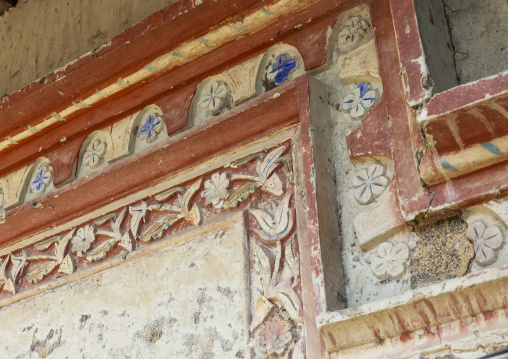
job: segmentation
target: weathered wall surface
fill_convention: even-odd
[[[0,331],[0,358],[124,358],[158,358],[162,357],[181,358],[243,358],[247,339],[244,324],[245,307],[244,294],[244,235],[243,225],[229,222],[219,228],[215,225],[202,235],[186,235],[184,244],[156,252],[71,283],[0,309],[2,320]]]
[[[132,1],[112,0],[106,2],[97,0],[83,1],[54,0],[50,1],[38,0],[18,1],[16,7],[10,8],[0,19],[0,40],[2,51],[0,51],[0,98],[20,89],[50,72],[59,69],[83,55],[98,48],[108,42],[111,38],[154,13],[177,1],[175,0],[136,0]]]
[[[468,0],[444,0],[445,6],[450,26],[452,38],[455,48],[455,59],[458,78],[462,84],[501,72],[508,69],[508,48],[507,44],[508,26],[506,19],[508,15],[508,2],[501,0],[488,1]]]
[[[478,80],[484,77],[495,75],[508,69],[508,48],[506,44],[506,38],[508,34],[508,26],[505,19],[508,15],[508,2],[501,0],[414,0],[422,42],[426,55],[426,60],[431,76],[432,86],[435,93],[445,91],[459,84],[463,84]]]
[[[247,228],[237,227],[201,234],[187,244],[143,257],[0,309],[5,318],[16,318],[3,327],[10,334],[0,337],[0,349],[24,357],[69,354],[94,356],[115,355],[190,357],[281,357],[284,350],[289,358],[313,357],[309,332],[316,329],[309,300],[320,298],[321,274],[328,291],[335,282],[325,309],[317,300],[318,326],[327,350],[358,359],[371,349],[380,357],[407,357],[428,354],[435,359],[451,352],[463,353],[456,358],[475,358],[506,344],[504,324],[508,218],[508,200],[500,198],[462,211],[445,209],[459,207],[458,202],[432,206],[443,198],[431,187],[423,187],[415,173],[410,191],[416,199],[419,189],[433,196],[421,197],[423,205],[409,211],[406,182],[420,160],[413,144],[402,143],[405,139],[420,141],[418,128],[407,130],[406,105],[399,78],[408,75],[397,68],[397,48],[390,39],[392,6],[386,13],[373,2],[341,10],[323,32],[323,61],[308,69],[310,50],[290,36],[244,61],[210,76],[192,85],[193,101],[182,117],[188,120],[191,136],[179,139],[190,154],[196,148],[195,131],[206,131],[219,123],[263,122],[260,118],[231,107],[252,105],[280,85],[282,90],[265,98],[263,116],[273,121],[297,100],[289,95],[289,85],[303,83],[310,92],[311,127],[302,126],[302,137],[320,159],[310,161],[309,148],[304,143],[304,156],[305,191],[292,190],[292,174],[287,143],[279,145],[285,134],[267,133],[266,141],[279,135],[278,146],[265,155],[258,151],[194,182],[185,193],[198,192],[205,177],[204,190],[191,208],[177,200],[170,206],[152,203],[129,207],[132,225],[136,212],[158,210],[179,213],[177,217],[201,226],[201,215],[208,217],[241,204],[249,209]],[[159,146],[174,133],[165,131],[161,117],[170,112],[153,105],[152,112],[119,126],[125,139],[132,139],[135,151],[124,150],[125,160],[141,162],[150,147],[163,164],[172,148]],[[87,183],[87,177],[103,170],[120,171],[121,161],[105,149],[129,142],[98,132],[88,137],[81,149],[76,184]],[[7,252],[4,263],[4,290],[27,289],[26,277],[38,282],[49,272],[37,263],[48,258],[32,254],[49,239]],[[129,251],[129,232],[121,233],[118,227],[112,242],[101,242],[87,254],[87,260],[99,261],[114,244]],[[493,316],[494,311],[501,317],[479,335],[445,330],[449,326]],[[434,347],[425,344],[421,337],[411,353],[397,343],[424,331],[441,333],[432,337]],[[137,239],[158,238],[164,226],[172,221],[173,213],[158,228],[152,226]],[[303,290],[305,323],[300,312],[300,281],[314,284],[312,293]],[[439,46],[447,54],[438,60],[452,65],[451,44],[445,37]],[[59,273],[70,272],[70,260],[62,264],[59,238],[56,247]],[[325,231],[324,220],[335,221],[336,211],[323,197],[336,200],[338,224]],[[262,245],[250,236],[248,265],[242,257],[247,234],[257,234]],[[41,177],[43,166],[35,163],[26,186]],[[319,229],[319,237],[310,250],[304,239],[313,237],[304,232]],[[448,26],[446,18],[426,37],[428,42]],[[293,199],[301,232],[290,239],[294,216]],[[302,211],[313,212],[313,192],[317,192],[318,210],[303,221]],[[260,165],[272,161],[278,174],[264,173]],[[483,148],[500,157],[503,151],[488,142]],[[332,137],[333,145],[320,152],[325,135]],[[382,345],[391,339],[395,344],[390,356]],[[220,131],[207,133],[207,138],[219,142]],[[201,46],[215,46],[206,36],[199,39]],[[277,12],[255,9],[257,14],[270,17]],[[496,285],[503,289],[491,292],[475,287],[480,284],[491,289]],[[247,31],[231,22],[227,31]],[[315,79],[302,76],[306,71],[327,86],[314,84]],[[116,247],[115,260],[123,261],[122,249]],[[296,242],[303,255],[317,254],[299,261]],[[5,341],[13,332],[19,339],[15,344]],[[222,45],[211,55],[221,59]],[[300,278],[299,262],[304,273],[318,274]],[[496,184],[490,194],[501,194],[500,186]],[[40,195],[33,185],[31,202]],[[318,31],[307,26],[300,35]],[[253,352],[246,347],[249,330]],[[442,87],[456,80],[455,71]],[[170,56],[182,58],[187,55],[173,51]],[[48,184],[47,194],[60,189]],[[23,266],[23,257],[34,264]],[[245,125],[239,132],[247,132],[251,126]],[[10,206],[8,210],[23,202],[23,198]],[[243,268],[251,271],[249,282]],[[115,172],[102,172],[111,179]],[[183,195],[189,205],[192,195]],[[160,163],[155,170],[165,173]],[[342,266],[345,281],[338,274]],[[182,157],[187,151],[175,149]],[[105,237],[103,227],[96,233]],[[455,304],[455,296],[465,305]],[[339,308],[328,305],[335,300]]]

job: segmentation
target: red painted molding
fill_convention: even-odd
[[[109,98],[99,106],[80,110],[79,116],[66,122],[59,122],[41,133],[35,134],[28,139],[3,151],[0,160],[0,177],[33,162],[40,156],[50,156],[49,153],[59,146],[63,136],[69,141],[82,132],[91,133],[133,113],[152,103],[168,111],[170,116],[166,117],[168,133],[170,134],[183,128],[187,123],[188,108],[197,84],[206,77],[228,69],[263,52],[276,43],[283,42],[296,47],[303,56],[306,69],[310,70],[325,65],[327,57],[326,48],[328,29],[333,26],[339,13],[358,4],[341,5],[345,0],[324,0],[301,11],[285,17],[255,33],[223,46],[210,53],[168,73],[155,76],[142,85],[132,85],[116,97]],[[55,96],[50,83],[42,88],[32,88],[30,95],[18,99],[15,103],[7,98],[7,104],[0,108],[0,120],[19,129],[37,123],[37,118],[30,115],[39,112],[47,115],[54,110],[52,101],[56,101],[60,104],[69,103],[69,99],[63,99],[61,95]],[[128,49],[132,46],[135,35],[149,44],[157,43],[160,35],[154,28],[146,30],[153,21],[149,18],[112,40],[112,47],[117,46]],[[57,90],[79,95],[85,89],[82,82],[72,80],[81,76],[75,69],[65,74],[65,78],[55,83]],[[113,50],[97,55],[87,65],[87,73],[94,73],[96,65],[100,71],[102,61],[108,61],[115,65],[122,63]],[[133,52],[127,56],[139,62],[146,58],[139,52]],[[23,106],[23,116],[10,117],[10,113],[19,106]],[[172,25],[174,20],[162,22],[167,27]],[[95,82],[104,81],[99,76],[95,75]],[[167,11],[174,11],[175,4],[168,7]],[[8,134],[7,127],[3,127],[0,131],[0,140],[3,129]],[[192,20],[184,26],[191,26]]]
[[[426,116],[423,125],[425,132],[433,138],[434,146],[440,155],[450,151],[456,151],[477,143],[487,142],[495,138],[508,134],[508,89],[508,74],[483,79],[472,83],[456,87],[432,97],[426,107]]]
[[[390,137],[389,128],[389,123],[386,111],[386,106],[382,98],[380,99],[374,110],[370,113],[362,120],[362,124],[353,130],[346,138],[349,149],[349,154],[351,159],[354,159],[362,157],[375,157],[382,156],[391,159]]]
[[[152,60],[186,40],[197,38],[214,26],[230,18],[239,18],[247,13],[256,11],[274,1],[246,0],[235,1],[234,5],[228,1],[206,2],[196,7],[193,0],[184,0],[171,5],[165,9],[113,38],[111,45],[98,51],[98,53],[86,56],[64,70],[50,74],[45,78],[0,101],[0,138],[4,138],[14,131],[38,123],[52,112],[57,112],[74,100],[87,97],[103,84],[131,73],[133,68],[143,62]],[[131,92],[136,86],[126,89],[122,93]],[[158,19],[162,21],[156,26],[152,26]],[[77,115],[88,112],[84,108]],[[159,75],[153,75],[154,79]]]
[[[403,78],[405,90],[405,96],[411,105],[417,104],[430,97],[430,92],[422,87],[422,83],[425,76],[428,76],[426,68],[424,52],[421,43],[417,22],[415,9],[413,0],[390,0],[393,21],[397,46],[397,50],[400,58],[401,70],[401,74]]]
[[[385,1],[373,1],[372,6],[372,19],[375,32],[380,63],[380,72],[383,83],[383,96],[385,100],[387,115],[391,123],[389,128],[391,141],[392,156],[394,163],[400,205],[402,213],[405,218],[415,215],[419,212],[427,209],[431,201],[431,197],[420,181],[416,160],[412,143],[418,143],[415,139],[417,133],[413,128],[418,125],[409,121],[416,121],[408,115],[408,110],[405,99],[405,95],[402,80],[394,64],[399,63],[396,38],[396,29],[386,19],[391,17],[391,11],[394,11],[394,16],[398,15],[397,11],[406,11],[404,7],[400,9],[394,9],[395,1],[391,0],[392,10],[388,1]],[[399,40],[398,46],[402,46]]]
[[[103,170],[86,177],[80,178],[52,192],[37,198],[46,208],[40,209],[32,208],[31,203],[26,203],[6,212],[6,222],[2,224],[2,231],[0,235],[0,245],[4,246],[38,232],[45,228],[58,225],[69,221],[113,201],[127,196],[167,177],[241,145],[298,122],[299,112],[299,92],[307,86],[306,78],[302,77],[287,84],[281,86],[243,105],[237,107],[211,120],[172,137],[161,143],[110,165]],[[271,98],[275,92],[281,93],[279,97]]]

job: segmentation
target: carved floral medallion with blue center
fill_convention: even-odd
[[[157,136],[157,134],[161,132],[163,124],[160,116],[155,117],[155,114],[150,114],[144,123],[139,130],[138,135],[139,138],[147,142],[151,142],[155,140]]]
[[[355,87],[353,92],[344,97],[342,104],[343,109],[345,112],[349,112],[352,118],[361,118],[365,116],[370,108],[372,108],[376,100],[376,94],[375,90],[371,89],[371,85],[368,83],[362,83]]]
[[[33,193],[40,193],[44,188],[48,186],[51,178],[51,174],[47,166],[44,166],[40,168],[32,179],[30,186]]]
[[[287,80],[291,71],[296,67],[296,61],[294,57],[289,57],[285,54],[280,54],[277,58],[275,62],[272,66],[272,69],[270,73],[276,73],[274,82],[277,85],[281,84]]]

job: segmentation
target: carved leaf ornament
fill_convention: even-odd
[[[258,299],[257,306],[251,324],[251,332],[257,332],[257,345],[259,352],[270,357],[283,355],[294,349],[289,346],[295,342],[292,332],[293,321],[302,321],[301,300],[295,289],[299,282],[299,258],[296,252],[294,236],[287,240],[287,244],[283,247],[282,243],[290,234],[293,228],[294,220],[294,210],[289,207],[292,194],[286,194],[281,201],[273,206],[271,212],[256,208],[249,210],[261,228],[250,229],[256,234],[256,238],[268,245],[276,244],[275,262],[273,268],[269,257],[273,254],[269,248],[264,249],[260,244],[254,244],[254,267],[259,276],[263,293]],[[283,309],[289,314],[290,319],[282,320],[272,314],[276,308]],[[282,264],[282,253],[284,247],[285,261]],[[288,271],[284,271],[287,266]]]
[[[234,174],[229,179],[226,172],[218,172],[213,174],[210,179],[206,180],[204,185],[205,189],[201,193],[201,197],[205,198],[205,206],[210,204],[219,209],[225,209],[237,207],[238,203],[247,200],[253,192],[260,188],[264,192],[279,196],[283,194],[283,183],[279,175],[274,172],[280,164],[284,164],[284,172],[288,180],[292,183],[292,173],[289,156],[280,156],[285,150],[286,146],[281,146],[271,151],[264,156],[258,154],[246,158],[231,164],[231,168],[237,168],[248,163],[254,159],[258,158],[256,169],[257,175],[245,174]],[[229,188],[233,181],[248,181],[230,194]]]
[[[115,247],[131,253],[139,243],[160,239],[165,231],[181,220],[198,227],[202,221],[200,200],[221,210],[236,207],[239,202],[247,200],[253,192],[259,189],[266,194],[278,197],[266,199],[260,205],[247,209],[259,227],[252,228],[253,238],[252,252],[254,267],[259,276],[260,290],[257,308],[252,315],[251,330],[258,352],[267,357],[288,356],[300,347],[298,335],[295,330],[297,322],[302,322],[302,304],[299,294],[300,276],[296,234],[292,234],[295,220],[295,211],[291,206],[292,193],[283,191],[290,188],[293,174],[290,155],[282,155],[287,147],[283,145],[270,150],[265,154],[260,153],[246,157],[234,163],[229,167],[236,169],[256,159],[255,174],[219,172],[214,173],[207,179],[199,178],[189,185],[171,188],[148,199],[127,206],[117,212],[108,213],[81,227],[72,229],[64,235],[57,235],[35,243],[28,253],[35,252],[29,255],[24,249],[0,259],[0,289],[15,295],[18,281],[25,267],[29,267],[25,278],[31,283],[37,283],[57,270],[61,274],[68,275],[75,272],[84,258],[91,263],[105,259]],[[144,136],[151,137],[150,128],[155,132],[156,118],[149,118]],[[283,182],[276,170],[282,167],[287,181]],[[230,188],[236,181],[246,181],[234,190]],[[39,176],[43,182],[45,172],[41,172]],[[280,317],[281,312],[287,313],[285,317]],[[95,147],[100,153],[101,148]]]
[[[288,194],[281,200],[274,213],[272,214],[260,209],[251,209],[250,212],[256,219],[261,226],[261,230],[257,229],[252,229],[264,242],[272,242],[284,239],[292,229],[294,218],[294,211],[289,209],[289,202],[292,194]]]

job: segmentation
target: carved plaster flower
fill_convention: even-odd
[[[141,127],[138,134],[139,138],[149,143],[156,139],[156,134],[160,133],[163,125],[161,116],[154,117],[156,116],[154,114],[150,114],[145,123]]]
[[[380,245],[377,250],[377,255],[371,260],[371,268],[375,276],[382,280],[387,277],[396,278],[400,277],[405,272],[405,263],[409,257],[409,247],[404,243],[398,243],[394,245],[390,242],[385,242]]]
[[[274,81],[276,85],[278,85],[284,82],[288,79],[290,73],[296,66],[296,59],[292,57],[288,58],[286,54],[282,54],[277,57],[275,62],[272,66],[270,73],[276,73]]]
[[[228,90],[225,84],[220,81],[215,81],[209,85],[207,91],[204,95],[201,103],[202,109],[209,112],[213,115],[218,115],[225,105],[228,95]]]
[[[99,139],[95,139],[88,147],[84,155],[83,159],[84,165],[91,168],[95,168],[99,166],[100,162],[104,155],[106,147],[104,142]]]
[[[366,169],[364,168],[357,172],[353,179],[353,187],[356,188],[355,193],[355,198],[359,203],[364,205],[373,202],[375,198],[379,197],[387,187],[388,179],[384,174],[386,169],[382,164],[373,164]]]
[[[207,205],[211,203],[214,207],[218,208],[222,207],[223,202],[222,199],[226,199],[229,195],[229,191],[228,189],[230,182],[225,172],[222,173],[218,172],[212,175],[211,178],[204,183],[205,190],[202,191],[201,195],[205,200],[205,204]]]
[[[273,214],[273,215],[261,209],[251,209],[249,212],[256,218],[262,229],[252,229],[263,241],[272,242],[284,239],[292,229],[294,220],[294,211],[289,209],[289,202],[292,194],[288,194],[280,201]]]
[[[373,106],[376,99],[376,91],[371,89],[371,85],[368,83],[360,83],[353,91],[353,92],[344,97],[342,104],[344,111],[349,112],[352,118],[360,118],[366,115],[368,111],[367,109],[371,108]]]
[[[485,266],[489,265],[495,262],[497,258],[497,254],[496,250],[502,246],[504,240],[503,235],[499,227],[495,226],[495,225],[487,227],[482,221],[478,221],[469,226],[466,233],[468,238],[474,243],[475,257],[476,262],[480,265]]]
[[[48,186],[49,186],[51,178],[51,173],[49,168],[47,165],[43,165],[34,175],[30,183],[30,187],[32,192],[34,193],[38,193],[42,191]]]
[[[80,228],[79,229],[76,234],[72,239],[72,246],[71,251],[76,253],[80,257],[89,249],[91,244],[95,239],[94,227],[90,224]]]
[[[259,349],[263,354],[271,356],[281,356],[285,352],[288,345],[294,340],[291,332],[292,326],[289,321],[282,320],[277,316],[276,316],[261,325],[259,336]]]
[[[367,21],[357,16],[346,19],[345,23],[339,33],[339,44],[344,47],[352,48],[359,42],[363,39],[369,27]]]

